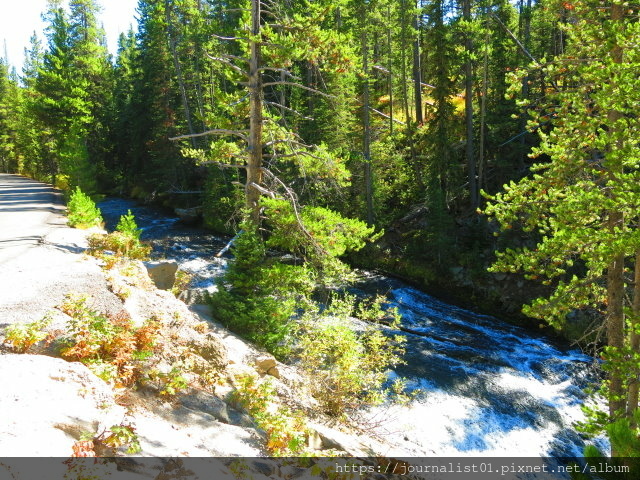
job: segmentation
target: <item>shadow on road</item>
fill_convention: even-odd
[[[49,242],[45,242],[46,246],[50,247],[63,252],[78,254],[83,253],[88,249],[76,244],[71,245],[67,244],[62,244]]]
[[[19,245],[31,244],[35,245],[36,244],[42,243],[43,239],[42,236],[35,235],[31,236],[26,236],[0,240],[0,248],[7,248]]]
[[[8,208],[0,206],[0,212],[39,212],[58,213],[62,213],[64,209],[50,206],[32,206],[16,207]]]

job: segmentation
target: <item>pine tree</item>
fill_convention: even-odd
[[[44,49],[35,31],[30,40],[30,48],[25,48],[25,57],[22,80],[24,86],[22,90],[23,98],[22,107],[20,111],[21,121],[21,127],[19,131],[20,150],[24,160],[19,172],[40,180],[46,180],[51,170],[47,162],[50,142],[47,127],[42,123],[39,115],[40,105],[39,99],[40,95],[36,89],[38,75],[44,65]]]
[[[624,302],[631,280],[625,274],[625,262],[634,258],[640,249],[637,209],[640,202],[640,156],[637,149],[637,140],[640,135],[640,121],[635,110],[640,98],[637,86],[637,73],[640,66],[640,51],[631,47],[640,41],[640,29],[631,12],[618,0],[607,2],[604,9],[599,1],[584,0],[574,3],[574,17],[566,27],[570,41],[564,54],[545,67],[536,66],[555,90],[548,97],[550,104],[541,108],[536,124],[550,115],[553,129],[540,131],[541,143],[533,154],[551,160],[536,165],[532,176],[505,186],[506,191],[494,197],[487,211],[507,229],[518,225],[539,238],[536,246],[503,251],[493,270],[524,271],[530,279],[540,279],[555,288],[553,294],[535,301],[524,310],[527,314],[549,320],[560,327],[567,313],[576,308],[590,308],[602,313],[608,345],[605,354],[609,375],[606,389],[609,405],[608,417],[612,421],[632,414],[638,407],[637,395],[628,395],[637,379],[640,353],[634,343],[637,312]],[[633,296],[640,295],[640,289],[634,289]]]
[[[51,181],[63,187],[79,186],[89,194],[97,191],[96,178],[97,169],[102,168],[107,151],[106,143],[108,136],[105,131],[109,122],[106,117],[110,111],[111,73],[103,33],[97,26],[98,7],[94,0],[75,0],[70,2],[70,14],[67,14],[60,1],[51,1],[45,17],[49,24],[47,28],[48,48],[36,77],[34,88],[37,100],[34,104],[36,115],[46,137],[47,150],[43,152]]]
[[[22,103],[21,92],[18,86],[18,80],[15,72],[10,72],[8,62],[4,59],[0,59],[0,171],[7,172],[18,172],[21,167],[21,156],[19,150],[19,130],[20,124],[19,113]]]

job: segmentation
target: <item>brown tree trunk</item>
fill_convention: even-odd
[[[524,46],[528,51],[530,43],[531,19],[531,0],[527,0],[526,9],[521,17],[524,21],[523,31],[524,39]],[[525,157],[527,156],[526,147],[526,133],[520,136],[520,150],[518,153],[517,163],[518,173],[521,174],[525,171]],[[529,99],[529,83],[530,79],[528,75],[522,79],[521,98],[525,99]],[[526,128],[527,122],[526,114],[524,111],[520,116],[519,128],[520,132],[524,132]],[[521,6],[521,13],[522,11],[522,2],[520,2]]]
[[[365,191],[366,213],[367,223],[371,226],[374,222],[373,197],[373,182],[370,152],[371,135],[370,118],[369,82],[368,59],[368,48],[366,30],[362,30],[362,47],[364,78],[363,105],[363,150],[364,172]],[[366,25],[366,17],[363,24]]]
[[[480,128],[479,135],[478,158],[478,178],[477,182],[478,194],[478,204],[479,202],[479,192],[484,186],[484,164],[486,120],[486,103],[488,91],[488,65],[489,31],[489,17],[485,11],[485,29],[486,29],[483,59],[483,72],[481,93],[480,100]]]
[[[184,80],[181,65],[178,56],[175,36],[173,34],[173,22],[171,14],[171,7],[167,1],[165,4],[165,14],[167,23],[168,35],[168,39],[172,55],[173,64],[175,69],[181,94],[181,99],[190,136],[195,133],[192,123],[190,109]],[[195,137],[191,137],[190,142],[193,149],[197,146]]]
[[[251,0],[252,22],[252,35],[254,40],[250,41],[249,83],[248,87],[250,98],[250,130],[248,140],[248,149],[247,176],[245,190],[246,207],[250,212],[250,219],[257,227],[260,222],[260,191],[253,185],[262,186],[262,128],[263,124],[262,109],[263,92],[261,78],[259,69],[261,61],[261,48],[259,42],[255,40],[259,38],[260,32],[260,0]]]
[[[464,69],[465,81],[465,115],[466,137],[466,146],[465,153],[467,165],[470,200],[471,209],[474,210],[478,207],[478,196],[476,174],[476,165],[475,161],[473,139],[474,135],[473,128],[473,82],[471,54],[473,49],[471,33],[467,30],[465,41],[465,49],[467,53]],[[463,17],[466,22],[471,23],[471,5],[470,0],[463,0]]]
[[[636,251],[634,271],[634,291],[632,307],[632,315],[630,328],[629,341],[631,354],[640,354],[640,334],[637,333],[638,328],[640,328],[640,250]],[[640,372],[633,370],[627,397],[627,416],[635,427],[637,426],[633,416],[634,411],[638,408],[640,387],[639,376]]]
[[[408,97],[408,90],[407,86],[408,80],[407,76],[406,55],[407,46],[406,35],[406,20],[405,16],[406,6],[406,0],[401,0],[401,42],[401,75],[402,81],[403,103],[403,107],[405,115],[405,123],[410,124],[409,102]]]
[[[388,83],[389,105],[389,128],[390,134],[393,134],[394,114],[394,107],[393,103],[394,99],[393,94],[393,54],[391,36],[391,29],[389,26],[387,29],[387,37],[388,59]],[[391,14],[390,5],[387,8],[387,18],[391,21]]]
[[[625,330],[624,326],[625,322],[623,305],[624,299],[624,254],[618,254],[613,259],[608,268],[607,277],[607,331],[608,345],[621,352],[624,345]],[[621,413],[626,413],[626,395],[624,391],[622,374],[614,369],[610,372],[609,385],[609,414],[612,421]],[[624,225],[624,216],[622,212],[614,211],[609,213],[608,226],[612,234],[617,229],[622,229]],[[613,3],[611,7],[611,20],[615,22],[623,19],[623,5]],[[622,168],[618,159],[612,159],[608,165],[611,177],[614,181],[617,174]],[[614,63],[622,63],[622,48],[616,44],[611,51],[611,56]],[[611,129],[622,116],[619,111],[611,110],[608,114],[608,124]],[[610,147],[618,149],[622,146],[617,144]],[[611,455],[615,455],[613,449]]]
[[[422,86],[420,52],[420,27],[418,19],[418,14],[414,18],[414,33],[415,37],[413,47],[413,74],[415,99],[415,104],[416,122],[420,124],[423,120],[422,103]]]

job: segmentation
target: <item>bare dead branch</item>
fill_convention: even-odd
[[[241,131],[236,130],[220,129],[213,129],[203,132],[199,133],[182,135],[175,137],[168,138],[171,141],[175,141],[184,139],[200,137],[210,135],[232,135],[237,136],[241,138],[246,141],[248,141],[248,137]]]
[[[294,192],[272,172],[264,166],[260,169],[270,178],[280,185],[285,191],[290,200],[299,228],[308,239],[316,252],[320,255],[327,255],[327,253],[306,228],[299,214],[297,206],[297,200]]]
[[[271,198],[275,198],[275,194],[274,192],[263,187],[259,185],[254,182],[251,182],[246,186],[255,189],[264,195],[270,196]]]
[[[386,74],[391,74],[391,72],[386,68],[379,65],[375,65],[371,68],[381,71]],[[434,89],[436,88],[434,85],[422,82],[420,82],[420,85]],[[413,80],[409,79],[406,82],[411,84],[414,83]],[[462,97],[464,95],[458,95]]]
[[[282,81],[267,82],[263,84],[263,87],[279,85],[288,85],[297,87],[317,94],[329,98],[336,99],[337,97],[320,91],[316,89],[309,87],[303,85],[298,83],[281,80]]]
[[[405,122],[400,121],[395,118],[392,118],[388,115],[380,111],[373,108],[374,107],[369,106],[369,110],[373,111],[373,112],[386,118],[391,119],[396,123],[403,125],[406,125]]]
[[[248,77],[248,73],[244,70],[231,62],[230,60],[220,57],[210,56],[212,55],[207,54],[207,57],[212,60],[221,62],[230,67],[235,71],[246,77]]]
[[[292,153],[284,154],[277,154],[279,153],[265,155],[265,156],[272,157],[283,158],[287,158],[299,156],[307,156],[321,161],[325,161],[326,160],[319,156],[313,154],[307,151],[301,150],[298,150],[294,151],[290,152]]]
[[[221,168],[237,168],[246,169],[247,167],[246,165],[240,164],[227,164],[219,162],[211,161],[208,161],[204,162],[198,164],[200,165],[212,165],[217,166]]]
[[[311,148],[314,146],[312,145],[308,145],[298,141],[290,139],[280,139],[276,140],[273,140],[265,143],[264,145],[267,146],[271,146],[282,143],[292,143],[292,144],[306,148]]]
[[[304,119],[309,120],[315,120],[314,118],[306,116],[300,112],[290,108],[277,103],[276,102],[264,101],[265,104],[279,108],[286,110]]]
[[[491,17],[508,33],[518,46],[530,59],[536,66],[540,66],[539,62],[537,61],[513,33],[501,20],[498,16],[493,13],[490,13]]]
[[[221,36],[216,34],[212,34],[211,33],[212,37],[222,40],[229,41],[239,41],[237,40],[249,41],[250,39],[246,37],[229,37]]]
[[[231,59],[244,62],[248,64],[249,63],[249,59],[243,57],[235,56],[237,55],[224,54],[219,55],[224,58]]]
[[[288,70],[283,68],[267,67],[263,67],[258,70],[259,71],[274,71],[282,73],[289,77],[298,80],[302,80],[294,75]]]
[[[230,107],[235,106],[249,99],[250,95],[248,94],[247,94],[238,100],[227,105],[228,106]]]

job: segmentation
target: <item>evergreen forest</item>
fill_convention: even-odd
[[[136,29],[120,36],[117,55],[108,53],[97,0],[51,0],[44,15],[47,25],[44,44],[34,32],[20,73],[0,59],[0,171],[25,175],[70,192],[78,189],[95,199],[103,195],[130,197],[171,209],[196,209],[206,229],[236,237],[234,262],[223,286],[209,301],[226,323],[276,354],[286,357],[289,319],[318,295],[330,298],[335,285],[349,278],[352,266],[384,272],[459,303],[569,340],[601,358],[606,377],[601,390],[608,403],[605,411],[591,411],[587,432],[605,431],[611,439],[612,454],[627,457],[640,455],[640,225],[640,4],[616,0],[138,0]],[[299,261],[294,265],[274,260],[268,251],[290,252]]]

